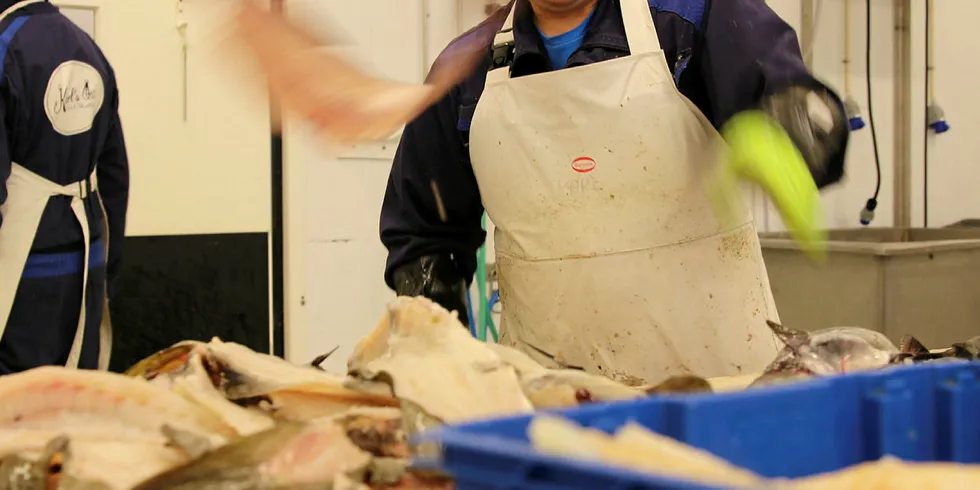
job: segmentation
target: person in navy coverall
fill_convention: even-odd
[[[106,338],[99,339],[106,303],[118,292],[118,278],[122,259],[129,188],[129,171],[124,136],[118,113],[119,97],[113,68],[93,39],[47,1],[0,1],[0,10],[4,11],[0,24],[0,115],[0,235],[0,374],[14,373],[42,365],[67,365],[87,369],[104,368],[108,357]]]
[[[380,215],[380,239],[389,251],[383,279],[398,295],[429,297],[468,323],[464,293],[476,269],[476,252],[486,238],[480,222],[485,209],[496,226],[496,263],[503,311],[500,342],[591,371],[650,379],[692,370],[701,375],[723,375],[763,366],[777,349],[763,320],[775,312],[761,254],[750,219],[743,229],[748,244],[743,261],[727,262],[717,255],[732,231],[715,226],[702,195],[681,178],[715,157],[701,152],[725,133],[750,136],[736,139],[745,161],[762,162],[773,145],[745,146],[779,132],[792,158],[769,158],[770,170],[810,178],[815,191],[842,179],[848,131],[841,99],[806,70],[794,30],[761,0],[515,0],[451,44],[443,54],[474,39],[494,39],[476,71],[405,127],[396,153]],[[431,191],[435,182],[442,202]]]

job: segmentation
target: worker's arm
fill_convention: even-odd
[[[119,288],[119,276],[123,257],[129,189],[129,167],[124,135],[118,112],[119,95],[117,89],[112,92],[109,108],[110,127],[106,142],[100,155],[97,165],[97,177],[100,195],[106,212],[109,231],[109,255],[107,259],[107,276],[108,295],[110,299],[115,297]]]
[[[747,110],[760,109],[780,125],[798,149],[817,186],[821,188],[839,181],[844,173],[844,156],[848,138],[847,121],[841,101],[831,90],[813,77],[804,64],[796,34],[792,28],[767,6],[764,0],[710,1],[704,20],[704,46],[701,54],[700,69],[707,85],[715,126],[723,129],[733,116]]]
[[[394,159],[380,216],[380,237],[388,252],[384,281],[399,295],[426,296],[452,311],[457,311],[462,322],[468,324],[464,300],[465,290],[476,268],[476,252],[486,237],[481,225],[483,210],[479,189],[470,163],[468,151],[458,127],[459,103],[454,90],[405,127]],[[439,197],[434,194],[433,181],[438,189]]]

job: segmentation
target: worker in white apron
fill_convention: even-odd
[[[813,80],[799,61],[799,49],[772,41],[793,32],[759,0],[714,1],[707,11],[690,12],[699,3],[662,0],[550,0],[522,0],[480,28],[498,31],[481,80],[469,80],[406,128],[390,179],[382,216],[382,239],[389,248],[388,282],[399,294],[426,295],[462,313],[459,298],[481,236],[473,231],[481,210],[474,202],[471,179],[492,222],[502,313],[500,342],[519,348],[546,366],[580,368],[632,384],[652,383],[674,374],[717,376],[760,371],[777,353],[777,344],[765,321],[778,319],[756,231],[748,212],[720,221],[706,188],[706,178],[737,163],[768,174],[762,182],[779,205],[792,206],[796,199],[816,199],[815,177],[821,186],[839,179],[847,135],[840,100]],[[804,81],[759,100],[760,95],[725,95],[733,100],[710,99],[739,89],[712,86],[754,80],[771,72]],[[702,110],[677,88],[685,87],[711,110],[732,110],[724,122],[733,147],[726,154],[722,138]],[[562,5],[584,8],[569,32],[545,32],[546,18]],[[422,183],[437,180],[447,216],[440,220]],[[535,70],[544,60],[528,54],[543,45],[553,70]],[[810,102],[823,109],[824,121],[811,121]],[[435,136],[446,119],[458,133]],[[771,49],[777,52],[776,68],[764,66]],[[730,30],[738,21],[754,25],[753,30]],[[739,106],[761,110],[740,112],[726,108]],[[787,141],[792,151],[773,151]],[[658,26],[670,30],[658,37]]]
[[[111,330],[108,310],[107,277],[117,273],[128,194],[128,166],[118,111],[118,98],[113,71],[93,40],[48,2],[31,0],[19,2],[0,2],[0,53],[4,53],[2,93],[5,113],[4,137],[0,143],[0,320],[0,375],[44,365],[61,365],[92,369],[108,369],[111,346]]]

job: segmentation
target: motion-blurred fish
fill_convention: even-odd
[[[473,71],[479,61],[489,54],[488,48],[495,33],[491,30],[477,30],[454,43],[433,66],[424,84],[409,84],[377,79],[363,72],[338,53],[329,51],[332,42],[288,21],[281,15],[262,8],[253,2],[241,2],[241,8],[236,18],[236,36],[250,51],[267,80],[270,89],[287,110],[299,115],[316,126],[328,141],[346,143],[387,138],[438,100]]]

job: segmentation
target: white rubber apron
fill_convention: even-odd
[[[645,0],[620,0],[631,55],[604,62],[511,79],[508,67],[492,70],[471,124],[470,155],[485,207],[495,226],[496,263],[502,308],[501,342],[517,347],[548,366],[567,364],[629,383],[654,383],[670,375],[689,373],[707,377],[761,371],[777,354],[776,340],[764,322],[778,319],[756,231],[748,213],[735,228],[721,228],[703,188],[702,177],[722,160],[722,139],[698,109],[676,89]],[[494,44],[511,42],[514,7]]]

